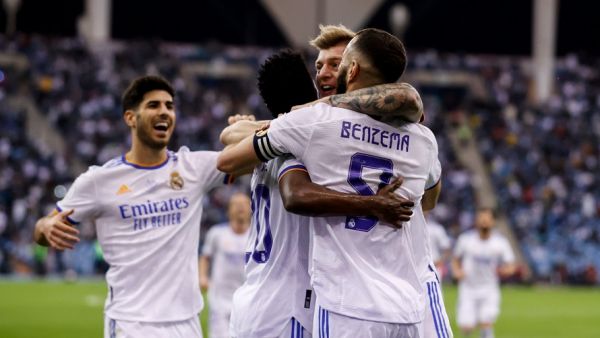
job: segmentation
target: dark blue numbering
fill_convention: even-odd
[[[253,251],[246,253],[246,261],[247,263],[251,257],[256,263],[266,263],[270,257],[273,241],[270,224],[270,192],[268,187],[259,183],[252,193],[252,212],[255,222],[257,235]],[[263,209],[263,220],[261,220],[260,213]],[[261,237],[261,229],[264,225],[264,230]]]
[[[393,162],[389,159],[362,153],[355,153],[351,158],[347,181],[356,191],[359,195],[374,195],[375,193],[369,186],[362,177],[363,172],[363,168],[369,168],[383,171],[379,177],[380,181],[378,188],[380,189],[390,183],[393,173]],[[379,220],[375,217],[352,217],[348,216],[346,220],[345,228],[351,230],[367,232],[371,230]]]

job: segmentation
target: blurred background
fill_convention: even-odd
[[[491,1],[441,0],[400,1],[384,0],[169,0],[66,0],[62,1],[2,0],[0,13],[0,133],[0,294],[15,297],[15,302],[0,300],[0,337],[34,337],[18,329],[28,325],[5,316],[19,309],[26,314],[48,294],[49,281],[101,279],[106,267],[91,224],[82,224],[82,242],[71,252],[55,252],[32,244],[34,221],[49,212],[68,189],[71,182],[90,165],[102,163],[127,151],[128,130],[123,122],[119,96],[132,79],[143,74],[162,74],[176,86],[178,123],[171,149],[186,145],[193,150],[220,150],[218,136],[230,114],[254,114],[260,118],[270,117],[256,90],[256,70],[263,60],[282,47],[292,47],[304,51],[310,70],[317,53],[306,42],[318,34],[318,24],[343,24],[356,31],[367,26],[384,29],[402,38],[408,50],[408,69],[401,81],[412,83],[423,96],[427,125],[437,134],[444,185],[440,201],[430,218],[443,225],[452,238],[472,227],[475,210],[482,205],[499,209],[498,227],[509,239],[518,259],[518,274],[505,282],[536,287],[514,289],[516,301],[541,291],[541,298],[531,299],[531,311],[512,313],[504,307],[498,328],[498,337],[517,337],[522,327],[509,331],[510,319],[540,323],[540,337],[559,337],[551,319],[569,316],[583,321],[573,325],[590,329],[568,337],[600,337],[598,306],[585,307],[582,302],[600,301],[600,125],[600,19],[600,1],[520,0]],[[201,226],[203,233],[214,224],[225,221],[225,207],[233,191],[247,189],[248,179],[241,179],[236,186],[215,190],[207,199]],[[83,303],[89,305],[93,331],[101,327],[101,308],[105,291],[100,281],[81,291]],[[553,299],[580,299],[570,307],[556,306],[557,313],[536,316],[544,301]],[[58,337],[88,337],[81,332],[50,320],[44,332],[58,330]],[[564,297],[545,291],[548,285],[568,294]],[[452,299],[455,291],[450,285],[446,295]],[[442,264],[449,286],[448,264]],[[563,287],[588,285],[587,289]],[[67,301],[61,296],[51,303]],[[54,309],[49,304],[45,316]]]

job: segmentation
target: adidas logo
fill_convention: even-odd
[[[131,190],[126,184],[122,184],[118,190],[116,194],[119,195],[125,194],[126,193],[131,192]]]

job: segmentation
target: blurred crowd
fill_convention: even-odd
[[[506,215],[537,280],[553,283],[594,284],[599,283],[600,256],[600,79],[598,59],[569,55],[558,59],[554,72],[555,86],[552,96],[541,103],[533,104],[531,99],[533,90],[533,66],[530,59],[512,57],[443,55],[430,51],[418,55],[412,65],[418,69],[460,71],[475,74],[482,79],[488,98],[470,97],[463,100],[455,112],[475,134],[480,151],[484,158],[498,198],[498,210]]]
[[[478,102],[474,104],[472,121],[477,130],[481,150],[489,165],[490,172],[503,210],[509,218],[525,252],[538,278],[559,283],[563,282],[587,284],[597,283],[600,264],[600,79],[598,71],[598,60],[585,60],[571,55],[559,60],[555,74],[557,80],[555,91],[551,98],[540,105],[529,104],[527,100],[531,75],[526,74],[527,65],[515,63],[500,64],[490,68],[486,80],[493,98],[488,102]]]
[[[256,68],[274,49],[187,45],[159,42],[117,42],[93,52],[77,39],[20,36],[10,41],[0,38],[2,51],[24,55],[30,63],[25,71],[3,69],[0,78],[0,254],[0,273],[16,275],[72,274],[90,275],[104,271],[101,251],[96,244],[93,225],[82,225],[82,241],[73,252],[54,253],[32,244],[34,221],[51,210],[77,175],[69,164],[75,159],[85,166],[103,163],[126,152],[128,130],[123,122],[120,95],[130,81],[139,75],[151,73],[161,74],[173,83],[177,92],[177,128],[171,149],[184,144],[193,150],[220,150],[218,136],[230,114],[253,114],[262,119],[270,117],[256,90]],[[561,60],[557,66],[558,88],[551,100],[540,106],[528,105],[529,77],[527,63],[520,60],[455,55],[441,56],[433,52],[411,54],[409,70],[461,70],[480,75],[490,95],[488,99],[462,97],[459,101],[453,93],[440,95],[438,89],[420,88],[426,109],[426,123],[437,136],[443,170],[443,193],[432,216],[454,236],[472,226],[476,205],[470,173],[459,163],[448,139],[448,127],[457,113],[467,120],[489,168],[501,209],[508,217],[537,278],[551,282],[595,283],[600,265],[600,173],[598,167],[600,124],[600,93],[595,65],[571,56]],[[68,151],[61,157],[27,136],[25,114],[8,102],[17,96],[32,100],[66,142]],[[248,179],[240,179],[236,186],[215,190],[207,200],[202,221],[203,233],[211,225],[225,221],[225,208],[229,197],[235,189],[247,190]]]

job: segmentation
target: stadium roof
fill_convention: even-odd
[[[279,46],[289,45],[285,37],[260,0],[168,0],[137,0],[113,1],[112,36],[119,39],[140,38],[157,38],[174,41],[205,42],[215,41],[230,44],[245,44]],[[433,48],[442,51],[529,55],[531,47],[532,0],[473,1],[465,0],[405,0],[404,4],[411,10],[411,21],[404,40],[410,49]],[[600,12],[600,1],[571,0],[559,2],[558,39],[558,53],[581,52],[596,55],[600,54],[600,44],[596,44],[595,33],[600,32],[600,21],[594,17]],[[56,2],[24,0],[16,18],[19,31],[59,35],[76,35],[77,17],[83,13],[85,0],[62,0],[59,7]],[[389,30],[389,9],[400,1],[386,0],[374,13],[365,25]],[[6,15],[3,8],[0,12],[0,27],[6,26]]]

